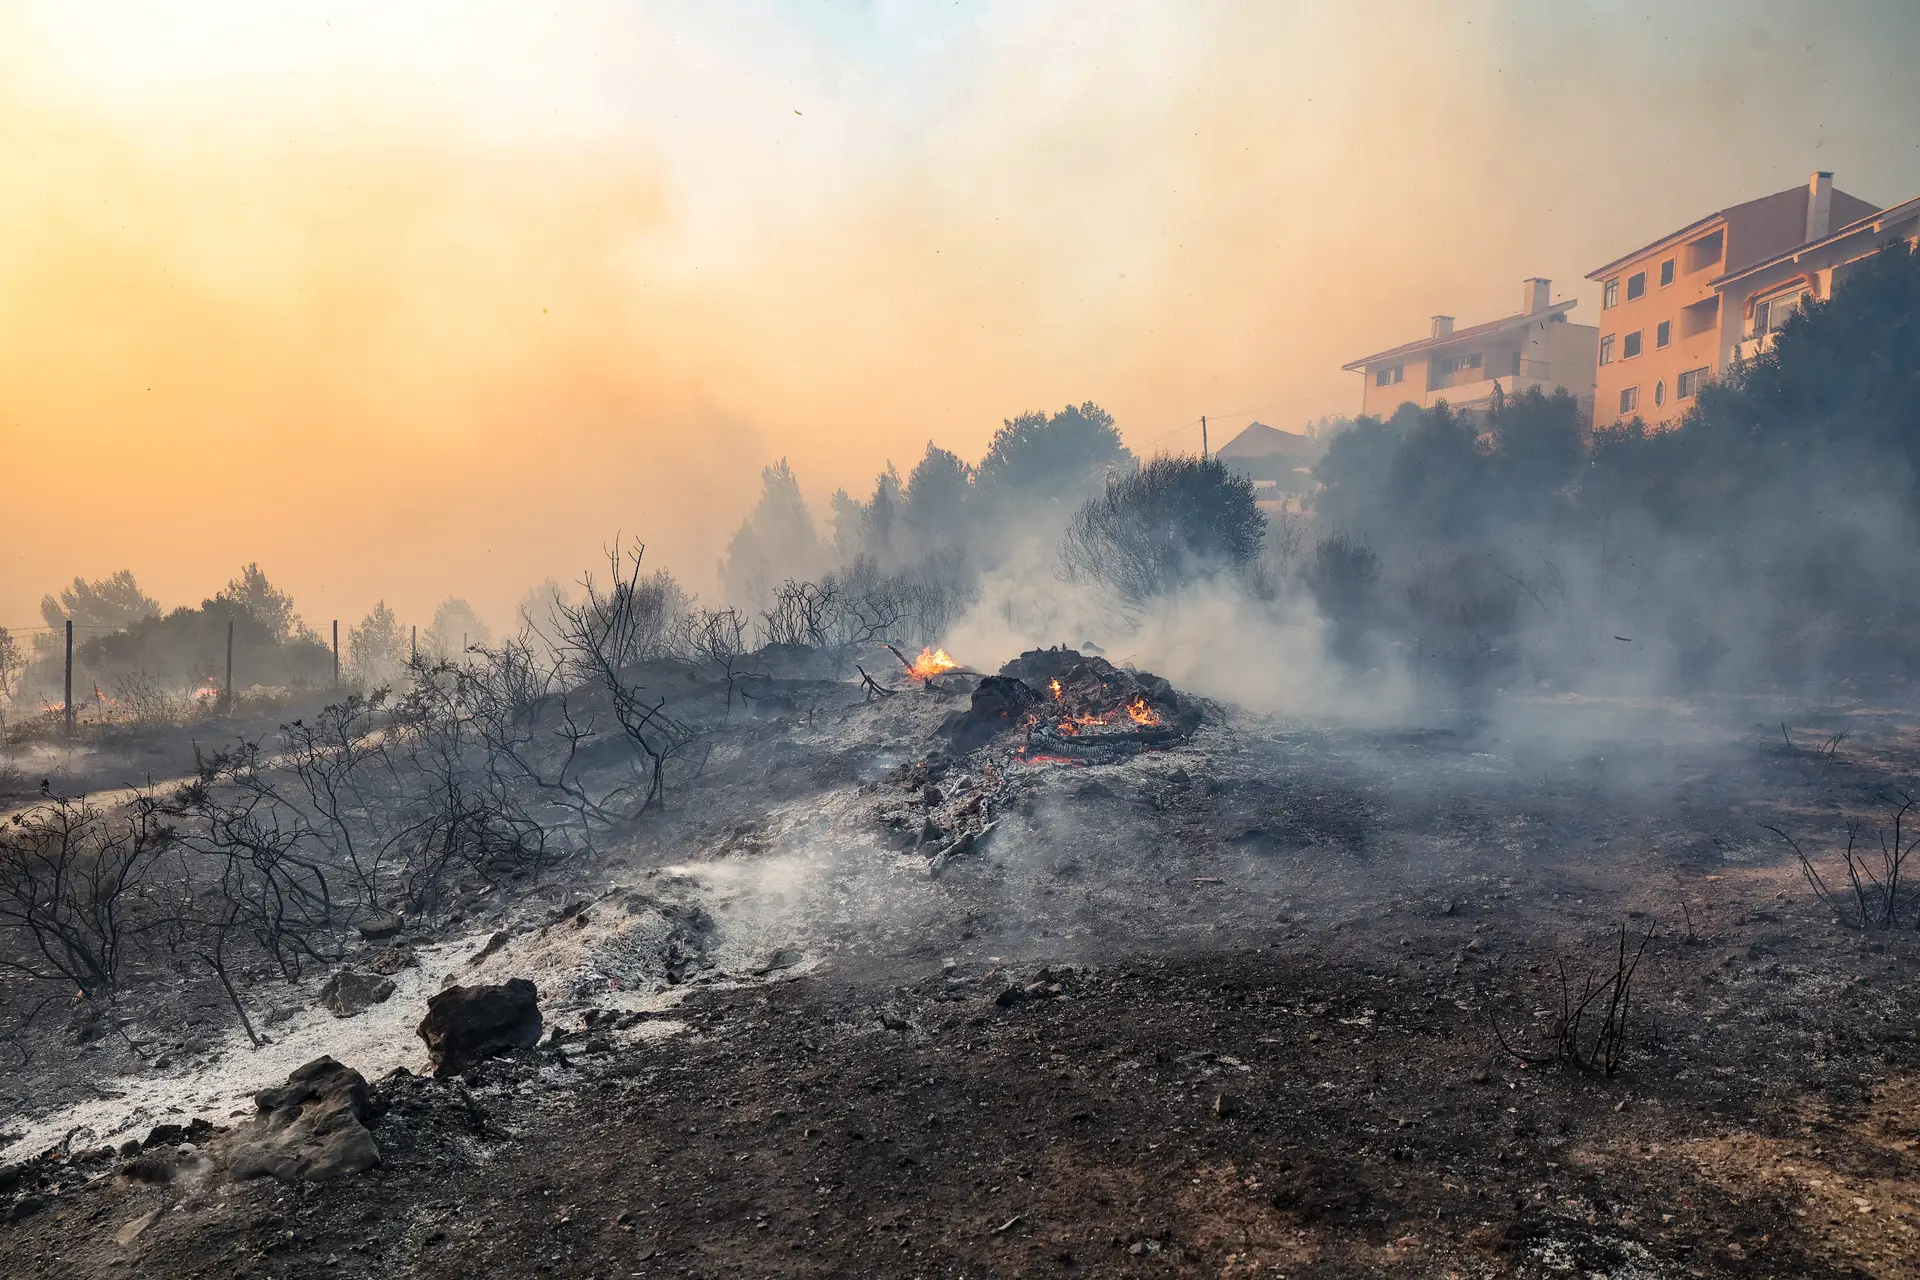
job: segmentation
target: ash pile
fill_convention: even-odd
[[[1093,763],[1120,760],[1143,750],[1166,746],[1191,736],[1204,718],[1200,702],[1180,695],[1167,680],[1152,674],[1115,667],[1104,658],[1062,647],[1025,652],[976,685],[968,710],[951,715],[941,727],[957,752],[973,751],[1005,737],[1014,739],[1016,758],[1060,758]]]

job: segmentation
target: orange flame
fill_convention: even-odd
[[[1135,700],[1125,708],[1128,714],[1136,724],[1144,726],[1156,726],[1162,723],[1161,718],[1146,702],[1144,697],[1136,696]]]
[[[944,673],[958,668],[959,664],[942,649],[936,650],[927,646],[914,660],[909,666],[910,674],[916,678],[927,680]]]
[[[1062,685],[1057,677],[1050,679],[1050,686],[1053,697],[1057,701],[1062,699],[1063,695]]]

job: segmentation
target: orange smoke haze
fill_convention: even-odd
[[[1920,162],[1900,132],[1914,117],[1914,20],[1894,6],[1840,34],[1738,4],[1677,18],[1658,9],[1425,6],[987,6],[956,18],[930,5],[660,10],[584,5],[553,18],[520,6],[188,5],[184,11],[47,4],[0,8],[0,624],[34,624],[41,592],[127,566],[166,604],[198,602],[250,560],[291,591],[309,623],[356,620],[381,596],[413,622],[456,593],[498,624],[541,577],[573,578],[617,530],[638,536],[696,590],[710,590],[718,551],[754,496],[761,463],[786,454],[816,499],[840,484],[863,493],[888,457],[909,466],[930,438],[976,459],[1003,416],[1090,398],[1113,410],[1135,450],[1198,447],[1183,423],[1216,414],[1216,445],[1254,416],[1287,427],[1358,402],[1342,361],[1420,334],[1433,311],[1480,319],[1514,310],[1521,277],[1545,273],[1592,318],[1584,271],[1703,212],[1836,168],[1843,187],[1882,204],[1920,192]],[[1757,104],[1735,90],[1759,76],[1777,91]]]

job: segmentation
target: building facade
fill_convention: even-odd
[[[1723,363],[1752,359],[1770,348],[1774,333],[1809,300],[1827,300],[1848,275],[1873,255],[1898,242],[1920,252],[1920,198],[1914,198],[1838,227],[1830,234],[1714,280],[1726,316],[1739,322],[1726,333],[1720,358]]]
[[[1831,237],[1833,227],[1870,221],[1879,211],[1869,203],[1833,188],[1832,173],[1816,172],[1807,184],[1713,213],[1588,274],[1603,290],[1595,360],[1596,380],[1593,421],[1597,428],[1637,417],[1654,426],[1677,424],[1703,384],[1720,375],[1737,355],[1755,320],[1751,303],[1766,300],[1764,288],[1775,288],[1783,297],[1791,291],[1789,284],[1744,286],[1729,293],[1726,286],[1747,279],[1748,274]],[[1761,336],[1773,331],[1789,312],[1785,302],[1760,314]]]
[[[1444,400],[1457,409],[1486,410],[1497,389],[1509,396],[1536,387],[1547,393],[1562,387],[1579,399],[1584,410],[1592,410],[1598,329],[1567,321],[1575,301],[1550,302],[1550,279],[1535,277],[1523,281],[1523,309],[1515,315],[1457,330],[1452,316],[1434,316],[1429,337],[1352,361],[1342,368],[1363,374],[1361,413],[1385,418],[1408,401],[1423,408]]]

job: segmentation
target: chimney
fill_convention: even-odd
[[[1810,176],[1804,244],[1825,238],[1831,230],[1831,212],[1833,188],[1833,173],[1826,171],[1816,171]]]
[[[1434,315],[1432,319],[1432,338],[1437,339],[1448,337],[1452,334],[1454,326],[1454,318],[1446,315]]]
[[[1523,313],[1531,315],[1546,311],[1550,304],[1550,280],[1546,278],[1533,277],[1523,280]]]

